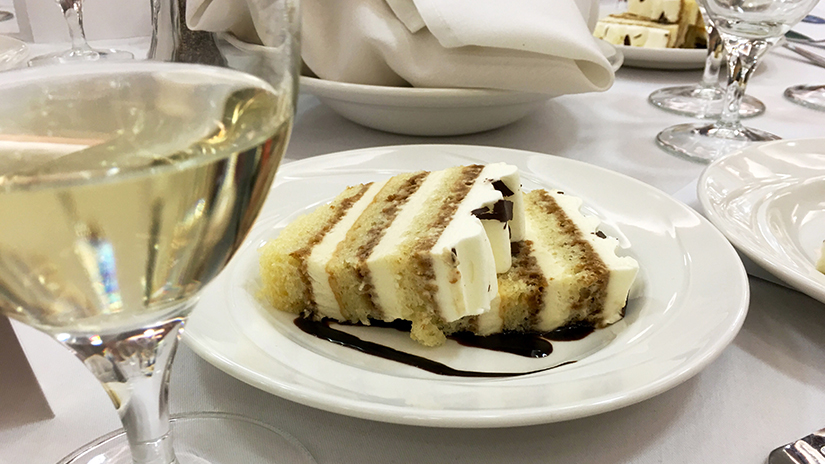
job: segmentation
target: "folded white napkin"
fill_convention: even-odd
[[[309,68],[321,78],[345,82],[392,86],[484,88],[518,90],[556,95],[607,90],[612,84],[614,76],[610,65],[596,44],[581,11],[573,0],[379,0],[302,0],[302,57]],[[588,0],[580,0],[590,22],[597,18],[597,4]]]
[[[268,18],[278,17],[278,8],[283,8],[283,4],[268,0],[186,0],[186,22],[189,29],[216,32],[231,32],[240,39],[250,43],[261,44],[274,47],[282,43],[284,34],[282,22],[266,20]]]
[[[319,78],[344,82],[393,86],[505,89],[556,95],[606,90],[613,84],[614,75],[611,66],[592,37],[588,23],[592,26],[598,15],[598,0],[384,0],[302,0],[302,59]],[[263,38],[261,31],[267,24],[254,24],[257,13],[271,0],[187,0],[187,23],[190,28],[250,35],[250,28]]]

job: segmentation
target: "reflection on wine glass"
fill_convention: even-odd
[[[29,65],[33,66],[74,62],[108,60],[125,60],[133,58],[133,54],[126,51],[107,49],[94,49],[87,43],[83,21],[82,0],[55,0],[60,7],[67,24],[72,44],[72,49],[65,51],[52,53],[35,57],[29,61]]]
[[[204,285],[221,271],[245,237],[265,199],[286,146],[293,119],[298,65],[297,9],[292,1],[268,0],[270,17],[260,18],[278,42],[275,46],[247,43],[236,38],[212,41],[213,52],[225,57],[223,67],[155,61],[94,62],[79,66],[54,66],[0,73],[0,225],[0,313],[42,330],[71,349],[98,378],[116,407],[125,429],[91,443],[61,462],[74,464],[269,463],[283,459],[300,464],[315,462],[298,442],[264,424],[233,416],[212,414],[170,419],[168,411],[169,370],[180,332]],[[260,74],[266,79],[229,69],[229,65]],[[218,439],[227,446],[213,446]]]
[[[784,96],[789,100],[800,105],[813,109],[821,111],[825,111],[825,85],[798,85],[787,88],[784,92]]]
[[[759,60],[771,46],[777,43],[785,33],[813,8],[818,0],[698,0],[718,30],[727,55],[728,81],[723,109],[720,119],[712,124],[682,124],[665,129],[657,135],[657,143],[667,152],[693,160],[706,163],[725,155],[743,148],[751,143],[779,139],[776,135],[743,126],[739,119],[739,111],[748,81],[754,71]]]
[[[725,92],[719,81],[719,76],[724,53],[724,49],[721,38],[706,14],[702,11],[703,18],[708,37],[708,52],[702,78],[699,84],[693,85],[662,88],[651,93],[648,98],[648,102],[661,109],[678,114],[704,119],[715,119],[721,115]],[[756,116],[765,112],[765,107],[763,103],[754,97],[746,95],[743,99],[739,112],[740,117],[745,118]]]

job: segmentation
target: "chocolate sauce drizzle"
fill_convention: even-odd
[[[328,319],[315,321],[298,316],[293,323],[304,332],[326,341],[371,355],[398,362],[440,375],[462,377],[493,377],[497,378],[521,376],[545,371],[576,362],[570,361],[546,368],[532,371],[513,373],[467,371],[455,369],[438,362],[419,356],[407,353],[376,343],[363,340],[358,337],[331,327]],[[465,346],[504,352],[532,358],[543,358],[552,353],[552,341],[565,341],[580,340],[594,331],[593,325],[588,323],[573,323],[553,331],[539,334],[507,333],[483,337],[466,332],[451,335],[450,338]],[[391,322],[371,321],[372,326],[390,328],[409,332],[411,323],[407,321],[395,321]]]
[[[507,332],[485,336],[478,336],[469,332],[460,332],[447,337],[465,346],[503,352],[530,358],[543,358],[549,356],[553,350],[552,341],[570,341],[581,340],[594,331],[594,325],[584,322],[574,322],[546,333],[527,333]]]

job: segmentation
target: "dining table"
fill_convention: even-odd
[[[198,356],[185,342],[180,345],[171,373],[170,401],[172,413],[221,412],[242,415],[268,424],[297,439],[319,464],[402,463],[692,463],[764,463],[773,449],[825,427],[825,305],[750,266],[750,303],[742,329],[720,355],[696,375],[660,394],[613,411],[560,422],[493,428],[420,426],[364,419],[311,407],[273,395],[233,377]],[[373,147],[418,144],[452,144],[509,148],[576,160],[605,168],[641,181],[702,212],[696,196],[697,180],[707,166],[676,157],[658,149],[654,139],[660,129],[692,119],[658,110],[645,100],[650,93],[665,86],[696,84],[702,70],[664,70],[626,67],[617,70],[614,86],[605,92],[561,96],[547,100],[535,111],[512,124],[484,132],[460,136],[424,137],[383,132],[348,121],[305,91],[299,95],[295,122],[283,164],[334,152]],[[52,464],[81,446],[120,427],[117,411],[95,378],[72,353],[45,334],[13,321],[12,326],[52,414],[43,412],[43,403],[30,399],[12,387],[0,392],[6,410],[0,410],[0,463]],[[783,89],[796,84],[825,84],[825,70],[778,46],[765,56],[746,91],[766,104],[766,113],[745,123],[789,139],[823,138],[825,144],[825,113],[799,106],[783,98]],[[17,371],[0,364],[1,386],[31,380]],[[825,25],[803,24],[797,29],[816,38],[825,38]],[[825,6],[819,4],[812,13],[825,17]]]

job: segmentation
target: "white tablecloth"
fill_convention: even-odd
[[[255,389],[214,368],[182,345],[172,372],[171,403],[172,412],[225,411],[253,417],[282,429],[302,441],[319,463],[511,463],[583,462],[592,463],[763,463],[771,449],[825,426],[825,305],[799,293],[752,277],[749,315],[739,335],[715,362],[690,380],[650,400],[606,414],[555,424],[488,430],[436,429],[394,425],[345,417],[290,402]],[[647,94],[662,86],[695,83],[701,72],[667,72],[625,68],[619,71],[615,86],[606,93],[568,96],[552,100],[534,114],[508,127],[476,135],[434,139],[394,135],[371,130],[346,121],[308,95],[300,96],[298,116],[286,158],[293,160],[336,151],[373,146],[419,143],[454,143],[517,148],[582,160],[630,175],[672,194],[696,180],[704,167],[660,152],[653,142],[655,134],[664,127],[686,121],[684,117],[664,113],[646,103]],[[56,417],[22,425],[0,410],[0,463],[52,463],[85,443],[121,425],[107,396],[78,360],[45,335],[17,323],[17,333]],[[781,93],[787,86],[803,83],[825,83],[825,70],[807,64],[783,49],[770,53],[747,91],[767,104],[767,113],[748,124],[788,138],[825,137],[825,114],[800,107],[784,100]],[[825,25],[805,29],[824,38]]]

